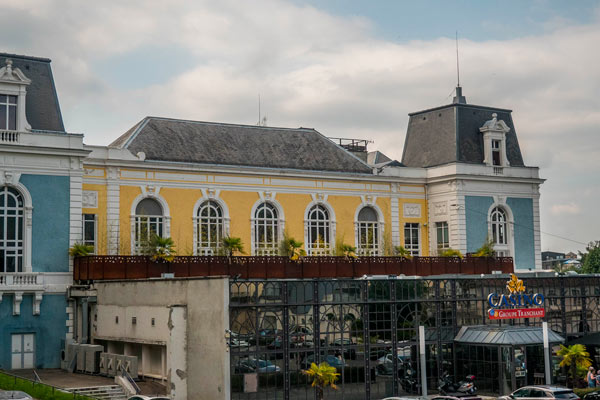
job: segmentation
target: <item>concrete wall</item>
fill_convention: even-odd
[[[61,342],[65,337],[67,330],[65,322],[67,318],[66,309],[67,304],[65,294],[54,295],[44,294],[40,309],[40,315],[33,315],[33,294],[24,294],[21,304],[20,315],[13,316],[13,294],[4,294],[0,303],[0,369],[11,369],[11,335],[22,333],[35,333],[35,355],[34,364],[36,368],[60,368],[60,358]]]
[[[159,353],[150,354],[150,346],[163,346],[167,349],[161,357],[167,368],[168,387],[175,399],[229,399],[230,379],[229,355],[225,338],[225,331],[229,326],[229,295],[228,280],[221,278],[205,278],[201,279],[177,279],[104,282],[95,284],[97,291],[97,304],[94,311],[98,318],[93,331],[93,338],[110,341],[111,351],[125,351],[128,346],[135,352],[133,344],[142,344],[147,351],[141,358],[152,358],[148,368],[155,368]],[[136,314],[136,327],[132,327],[132,314]],[[155,329],[149,326],[152,317],[155,317]],[[119,316],[119,324],[115,322],[115,316]]]
[[[70,195],[70,184],[68,176],[27,175],[23,174],[19,181],[27,188],[31,195],[33,207],[32,236],[32,266],[33,272],[69,272],[69,260],[68,251],[69,247]]]

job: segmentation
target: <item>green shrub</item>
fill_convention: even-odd
[[[21,391],[26,393],[39,400],[93,400],[87,396],[77,395],[40,383],[20,378],[2,373],[0,373],[0,389],[7,390]]]
[[[94,247],[90,245],[86,245],[82,243],[77,242],[73,244],[73,245],[69,250],[69,254],[73,257],[80,257],[87,256],[94,252]]]

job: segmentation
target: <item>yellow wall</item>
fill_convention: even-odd
[[[107,191],[105,185],[97,184],[83,184],[83,190],[97,191],[98,195],[97,202],[97,208],[82,208],[82,214],[96,214],[97,218],[97,225],[96,230],[97,234],[96,241],[96,254],[107,254],[107,242],[106,227],[107,217],[106,213],[107,207]]]
[[[167,202],[170,212],[170,233],[175,243],[178,255],[193,255],[194,206],[203,195],[201,190],[196,188],[177,188],[162,186],[160,182],[154,181],[155,171],[139,171],[140,176],[145,176],[149,179],[121,178],[119,208],[120,216],[119,229],[120,233],[118,250],[120,254],[131,254],[131,208],[134,201],[142,192],[140,185],[160,186],[159,194]],[[264,184],[256,183],[256,191],[220,190],[218,198],[226,204],[229,211],[230,223],[230,235],[242,239],[246,254],[251,254],[251,211],[254,204],[260,199],[259,191],[273,191],[276,200],[283,208],[285,220],[285,230],[289,236],[304,243],[304,215],[307,207],[312,201],[311,195],[304,193],[290,193],[295,187],[285,187],[286,193],[278,192],[278,188],[269,186],[274,178],[264,177],[252,178],[262,180]],[[354,193],[329,195],[326,202],[333,208],[336,218],[336,240],[345,244],[355,245],[354,219],[357,209],[362,202],[360,194],[368,195],[372,185],[368,182],[363,185],[364,190],[357,188],[361,183],[346,181],[347,184],[355,185]],[[404,222],[418,222],[421,226],[421,249],[424,256],[429,254],[427,226],[427,203],[425,199],[400,198],[398,202],[400,222],[400,244],[404,244]],[[107,230],[115,232],[116,228],[107,226],[107,192],[105,183],[84,183],[83,190],[94,190],[98,192],[98,209],[84,208],[83,213],[94,213],[98,215],[98,253],[107,253]],[[384,224],[384,238],[391,238],[391,198],[384,192],[377,195],[376,204],[383,214]],[[421,218],[403,218],[403,203],[421,203]],[[328,192],[322,188],[325,181],[316,179],[295,180],[306,187],[310,181],[315,183],[315,192]],[[85,176],[88,182],[98,178],[98,182],[105,182],[106,174]],[[378,183],[378,190],[384,190],[385,185]],[[186,182],[174,177],[173,183]],[[215,182],[214,178],[206,175],[209,182]],[[219,183],[213,183],[212,186],[218,189]],[[338,191],[350,189],[339,188]]]

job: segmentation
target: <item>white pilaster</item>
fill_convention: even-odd
[[[400,246],[400,229],[399,206],[399,202],[397,197],[392,197],[391,202],[391,228],[392,242],[394,246]]]
[[[539,201],[539,194],[533,197],[533,218],[534,240],[534,249],[535,269],[542,269],[541,250],[541,231]]]
[[[118,175],[119,171],[118,168],[110,167],[107,172],[108,173],[107,188],[107,250],[108,254],[119,254],[120,236],[120,222],[119,218],[120,212],[120,189],[118,179]]]
[[[82,242],[83,238],[82,221],[82,192],[83,172],[80,170],[71,170],[70,175],[70,207],[69,230],[69,244],[70,248],[75,242]],[[73,259],[69,257],[69,271],[73,271]]]

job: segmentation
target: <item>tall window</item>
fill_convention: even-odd
[[[420,256],[419,229],[419,223],[406,223],[404,229],[405,249],[409,251],[412,256]]]
[[[436,224],[437,238],[437,245],[438,249],[447,249],[450,247],[449,242],[449,236],[448,223],[446,222],[437,222]]]
[[[506,212],[500,207],[495,207],[492,211],[490,216],[492,239],[494,243],[494,248],[496,255],[501,256],[509,256],[508,241],[507,218]]]
[[[330,235],[331,231],[331,223],[329,213],[327,209],[323,206],[318,204],[315,205],[309,210],[307,222],[308,239],[307,248],[309,255],[331,255],[331,239]]]
[[[501,141],[499,140],[492,140],[492,164],[495,166],[501,166]]]
[[[0,130],[16,130],[17,126],[16,122],[17,120],[17,96],[11,95],[0,95]]]
[[[83,244],[91,246],[94,248],[93,253],[96,253],[96,214],[83,214]]]
[[[16,190],[10,187],[4,186],[0,190],[0,272],[23,272],[23,257],[24,243],[23,239],[24,221],[24,203],[22,195]]]
[[[157,201],[151,198],[145,198],[139,202],[136,208],[135,223],[135,252],[139,253],[143,245],[155,234],[162,237],[164,230],[164,220],[162,207]]]
[[[373,256],[379,255],[379,227],[378,218],[376,210],[371,207],[364,207],[359,211],[357,225],[358,233],[358,255]]]
[[[223,212],[221,207],[215,201],[205,201],[198,209],[196,220],[197,254],[202,255],[214,255],[218,253],[218,249],[222,246],[221,242],[223,235],[224,227]]]
[[[278,249],[279,231],[278,214],[276,208],[271,204],[266,202],[259,205],[255,213],[253,222],[254,238],[254,247],[253,251],[255,255],[278,255]]]

